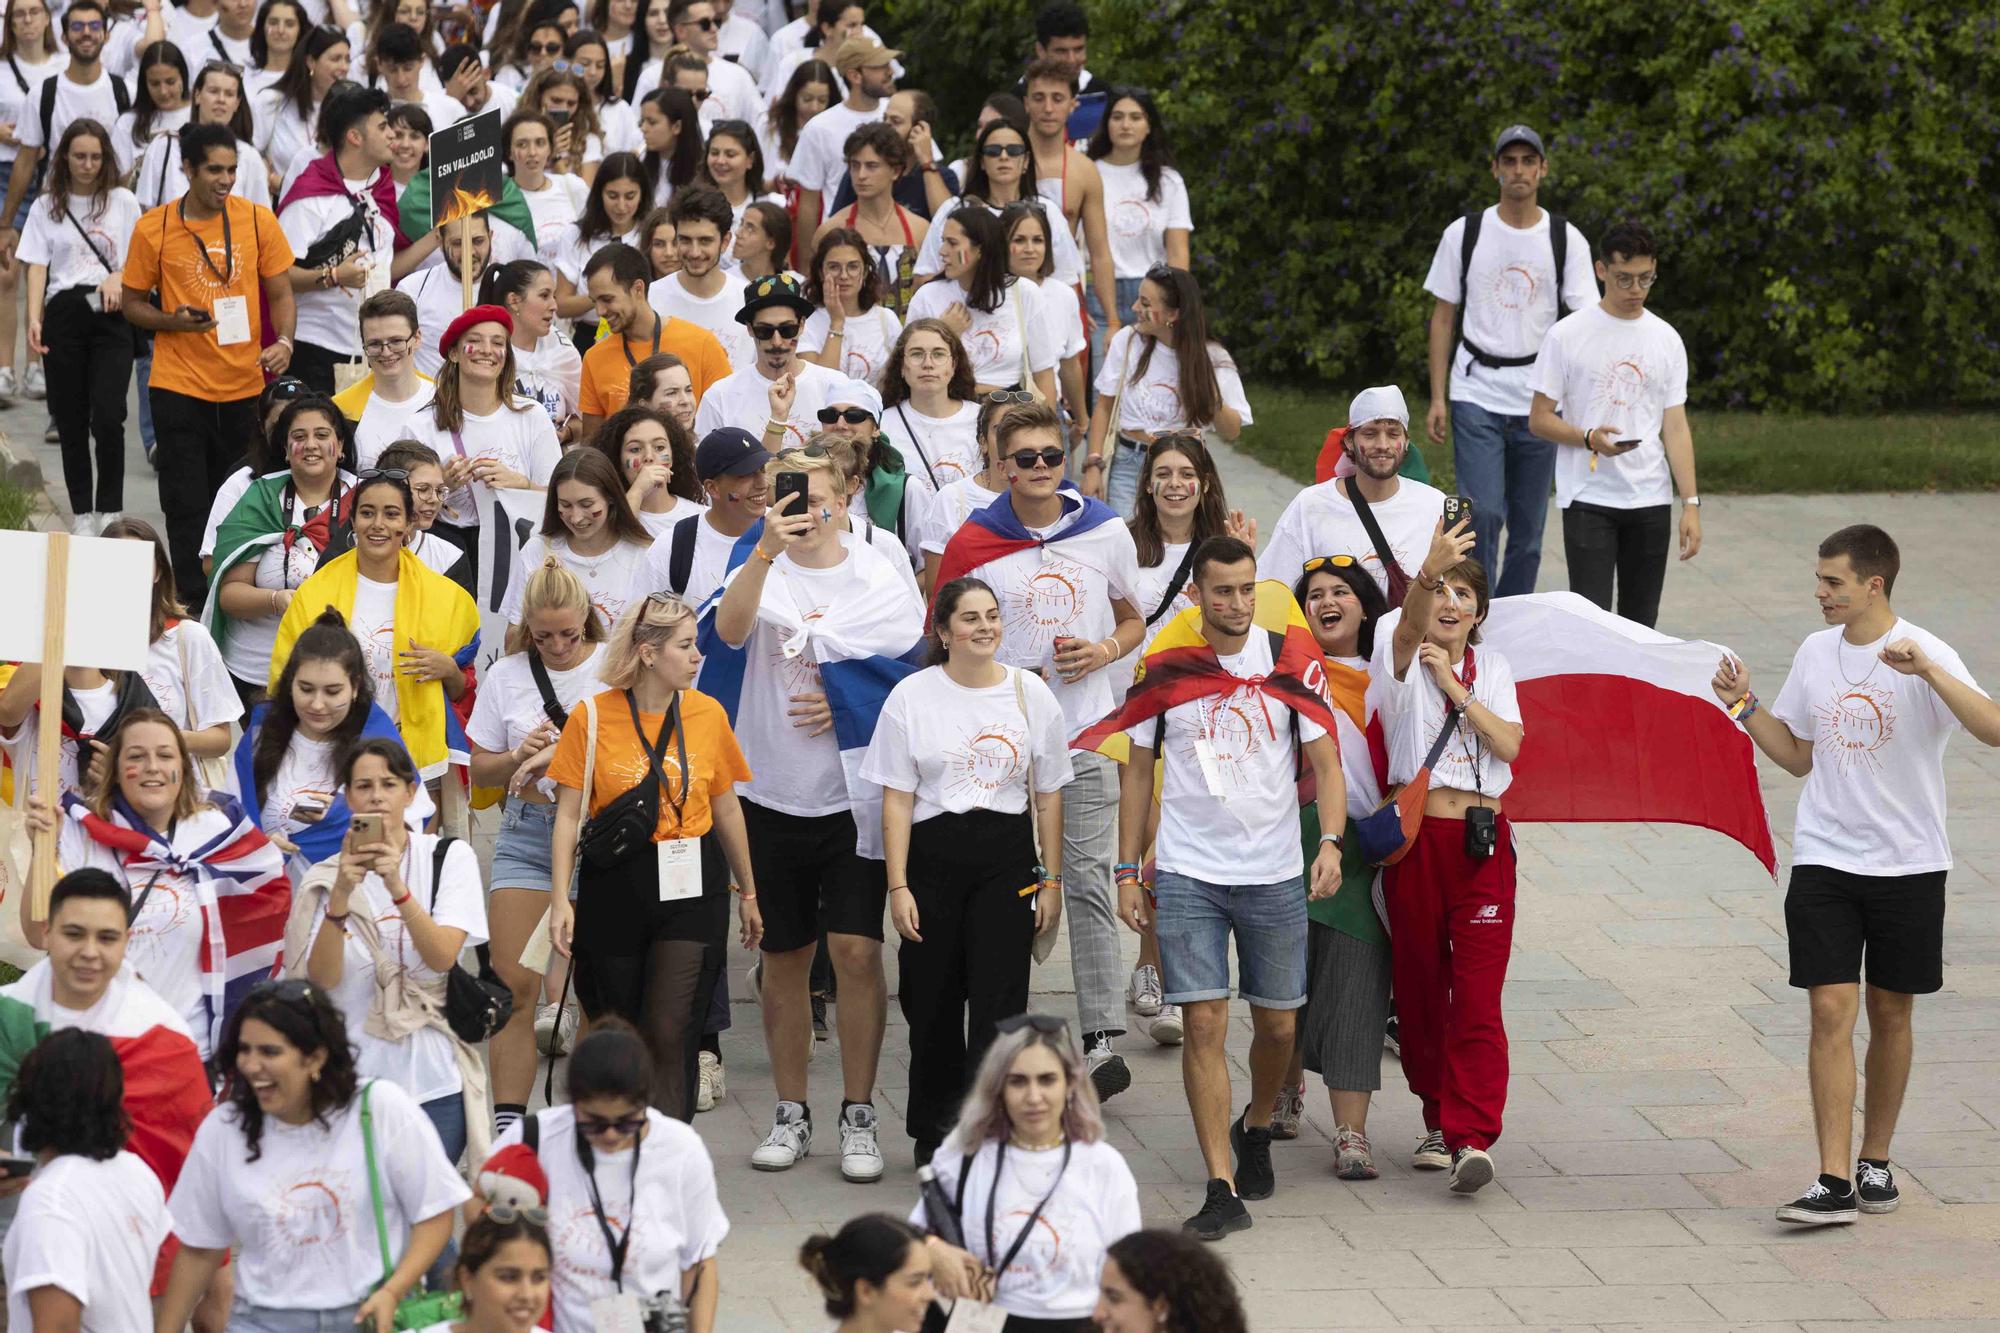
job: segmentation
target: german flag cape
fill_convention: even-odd
[[[1172,707],[1212,695],[1243,691],[1259,691],[1334,734],[1339,726],[1326,698],[1327,679],[1324,658],[1288,586],[1267,580],[1259,582],[1252,629],[1269,635],[1274,665],[1268,676],[1241,678],[1226,672],[1203,634],[1200,607],[1187,608],[1175,616],[1157,635],[1143,657],[1123,707],[1079,734],[1070,747],[1122,758],[1121,733],[1161,715]]]
[[[1011,491],[984,508],[974,511],[947,543],[933,587],[933,601],[937,589],[994,561],[1030,547],[1053,544],[1088,533],[1108,522],[1118,521],[1116,512],[1101,502],[1067,489],[1059,492],[1063,515],[1058,521],[1059,530],[1045,540],[1026,527],[1013,510]],[[925,623],[928,628],[931,608],[927,605]]]

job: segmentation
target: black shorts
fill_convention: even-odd
[[[1942,989],[1942,951],[1946,871],[1900,876],[1867,876],[1817,865],[1794,865],[1784,906],[1791,961],[1790,985],[1801,988],[1859,982],[1865,953],[1868,984],[1883,991],[1926,995]]]
[[[856,825],[848,810],[822,816],[795,816],[772,810],[744,798],[741,802],[765,933],[761,948],[767,952],[787,952],[815,945],[821,933],[853,935],[881,941],[887,892],[885,863],[858,856]]]

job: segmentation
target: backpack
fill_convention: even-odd
[[[1517,357],[1498,357],[1479,347],[1465,336],[1464,323],[1469,269],[1483,221],[1483,209],[1466,213],[1460,251],[1460,301],[1457,307],[1457,340],[1472,361],[1490,368],[1505,368],[1532,365],[1537,358],[1536,354]],[[1550,238],[1555,268],[1555,285],[1559,320],[1570,312],[1561,292],[1566,261],[1568,224],[1564,215],[1548,211]]]
[[[677,522],[670,536],[668,581],[669,589],[677,596],[683,595],[689,582],[698,533],[696,525],[702,516],[696,514]]]
[[[52,139],[51,130],[58,89],[57,84],[62,75],[57,73],[44,78],[39,101],[39,120],[43,138],[43,153],[45,158],[52,155],[56,146]],[[106,71],[105,76],[110,83],[117,112],[122,115],[130,111],[132,104],[131,95],[122,79]]]

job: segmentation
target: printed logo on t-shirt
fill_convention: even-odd
[[[179,678],[154,666],[141,670],[140,675],[161,710],[170,717],[191,719],[182,707],[184,697]]]
[[[230,294],[231,288],[218,281],[208,270],[208,263],[212,263],[216,271],[237,276],[243,274],[241,244],[234,242],[226,248],[218,242],[204,244],[209,257],[207,263],[191,247],[183,253],[178,253],[163,262],[174,272],[174,286],[195,297],[210,300]]]
[[[969,796],[983,806],[994,794],[1020,781],[1024,772],[1028,745],[1025,729],[1004,724],[988,727],[951,748],[946,761],[946,791],[949,798]]]
[[[1152,208],[1144,198],[1129,198],[1120,200],[1114,208],[1111,219],[1111,227],[1115,235],[1129,239],[1147,235],[1152,230]]]
[[[1003,346],[1001,337],[996,327],[989,323],[987,326],[969,331],[965,339],[968,355],[974,365],[995,365],[1002,358]]]
[[[802,644],[796,653],[787,654],[782,643],[770,652],[767,659],[771,668],[777,675],[783,690],[788,694],[823,692],[818,664],[812,657],[808,645]],[[802,619],[806,625],[811,625],[823,617],[827,604],[821,603],[803,615]]]
[[[1483,284],[1485,303],[1518,328],[1527,315],[1536,311],[1534,300],[1539,284],[1538,276],[1530,265],[1518,261],[1500,268],[1486,277]]]
[[[146,878],[139,881],[136,891],[143,891],[147,880],[152,880],[151,892],[146,897],[144,909],[131,926],[129,934],[132,939],[166,936],[188,923],[197,911],[197,900],[188,877],[172,871],[163,871],[155,880],[148,871]]]
[[[1044,547],[1044,563],[1031,574],[1020,587],[1008,590],[1002,597],[1003,630],[1010,640],[1031,645],[1037,653],[1050,647],[1054,638],[1066,634],[1082,615],[1087,585],[1085,569]]]
[[[1879,753],[1893,738],[1896,722],[1896,697],[1893,690],[1864,679],[1860,684],[1849,685],[1844,679],[1835,684],[1832,701],[1812,708],[1817,722],[1815,750],[1834,763],[1839,773],[1881,773],[1883,765]]]
[[[955,456],[940,460],[933,460],[931,466],[936,478],[937,485],[940,489],[971,474],[971,472],[962,460]]]
[[[383,624],[360,641],[369,674],[375,685],[375,693],[378,698],[393,694],[395,686],[395,654],[393,644],[393,624]]]
[[[609,1289],[609,1256],[598,1217],[590,1205],[584,1204],[551,1219],[555,1269],[592,1296]],[[625,1267],[628,1278],[638,1265],[639,1252],[645,1247],[644,1230],[632,1235]],[[625,1235],[627,1210],[606,1204],[605,1218],[616,1235]]]
[[[875,370],[871,359],[861,351],[846,348],[843,357],[843,370],[850,378],[870,383],[874,382]]]
[[[281,1242],[304,1255],[337,1243],[346,1236],[351,1225],[345,1201],[353,1192],[353,1182],[347,1171],[315,1167],[278,1188],[271,1212],[272,1229]]]
[[[1261,693],[1208,696],[1197,703],[1200,734],[1208,742],[1224,784],[1235,791],[1245,787],[1248,777],[1248,764],[1262,749],[1273,727]],[[1190,740],[1189,749],[1192,758],[1194,744]]]

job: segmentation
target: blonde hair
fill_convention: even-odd
[[[607,638],[604,625],[581,580],[551,554],[528,578],[523,591],[519,623],[510,626],[505,637],[504,652],[509,655],[529,650],[533,644],[526,622],[533,614],[546,611],[583,611],[583,637],[588,642],[603,642]]]
[[[663,644],[683,621],[692,621],[696,615],[692,607],[670,592],[656,592],[629,604],[613,629],[607,646],[600,678],[609,690],[633,689],[644,667],[640,651],[642,646]]]
[[[948,1140],[962,1153],[974,1154],[987,1142],[1006,1138],[1012,1129],[1003,1095],[1006,1078],[1016,1058],[1029,1047],[1039,1045],[1048,1048],[1062,1064],[1069,1088],[1062,1116],[1064,1134],[1076,1142],[1093,1143],[1103,1139],[1103,1120],[1094,1086],[1086,1074],[1083,1056],[1067,1026],[1057,1033],[1046,1033],[1029,1024],[1011,1033],[1000,1033],[987,1049],[962,1104],[959,1119]]]
[[[817,470],[831,470],[844,483],[848,475],[832,449],[842,442],[824,431],[811,437],[806,446],[790,447],[779,453],[765,468],[767,478],[774,480],[777,474],[783,472],[809,472]],[[819,447],[823,452],[811,455],[805,451],[813,447]]]

